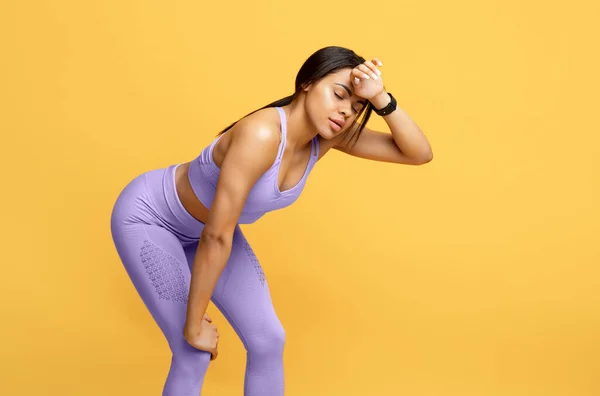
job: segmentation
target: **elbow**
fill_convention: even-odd
[[[233,232],[222,231],[212,230],[208,227],[205,227],[202,232],[200,238],[201,243],[221,248],[230,249],[232,245]]]
[[[417,164],[420,165],[422,165],[431,162],[433,158],[433,152],[430,150],[425,153],[419,156],[417,160]]]
[[[198,246],[198,252],[202,252],[201,254],[204,259],[203,261],[205,264],[215,265],[222,269],[226,264],[232,250],[232,240],[233,235],[229,235],[226,233],[207,232],[206,227],[201,234]]]

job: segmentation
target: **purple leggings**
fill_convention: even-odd
[[[204,224],[189,214],[178,198],[175,187],[175,170],[178,165],[172,165],[165,168],[148,171],[138,176],[128,183],[117,198],[111,216],[111,233],[120,259],[135,288],[155,321],[165,336],[172,353],[171,365],[163,389],[162,396],[199,396],[204,378],[210,362],[210,353],[195,348],[188,344],[183,335],[191,274],[195,254]],[[238,224],[235,229],[231,254],[214,290],[211,300],[232,326],[241,340],[247,353],[244,389],[244,396],[279,396],[284,394],[283,354],[285,339],[285,332],[274,310],[268,285],[261,267]]]

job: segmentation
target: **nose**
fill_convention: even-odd
[[[342,104],[340,111],[343,115],[345,119],[349,117],[352,113],[352,103]]]

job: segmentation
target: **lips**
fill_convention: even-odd
[[[330,117],[330,121],[331,121],[340,127],[338,128],[341,129],[343,128],[345,124],[345,120],[335,119],[331,119]]]

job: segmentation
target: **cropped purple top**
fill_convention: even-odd
[[[318,135],[311,140],[311,154],[308,164],[300,181],[291,189],[280,191],[278,184],[278,174],[286,143],[287,127],[287,120],[283,108],[277,107],[280,117],[282,138],[280,143],[277,157],[272,165],[256,182],[249,193],[238,222],[240,224],[251,224],[268,212],[288,206],[296,201],[303,189],[309,174],[317,161],[319,152]],[[210,210],[216,191],[216,187],[220,169],[214,162],[212,155],[215,144],[224,135],[220,135],[208,146],[203,149],[199,156],[192,161],[189,167],[188,175],[191,186],[198,199]]]

